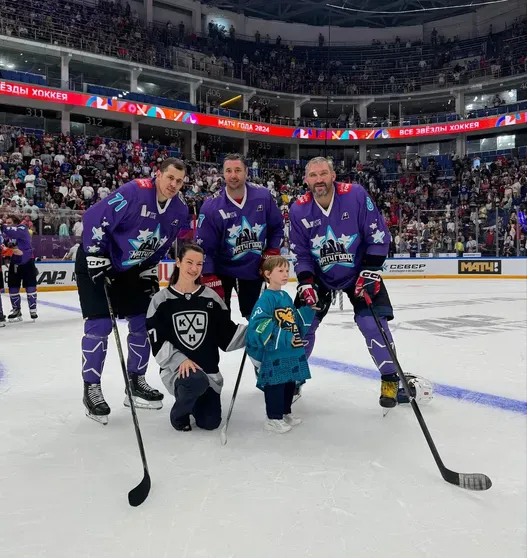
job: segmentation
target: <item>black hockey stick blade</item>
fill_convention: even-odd
[[[468,474],[455,472],[446,468],[440,471],[445,481],[469,490],[482,491],[490,489],[492,486],[492,481],[487,475],[480,473],[472,473]]]
[[[129,492],[128,497],[129,504],[133,507],[136,507],[140,505],[145,501],[149,494],[151,486],[151,481],[149,473],[145,468],[144,470],[144,476],[141,482],[133,489]]]

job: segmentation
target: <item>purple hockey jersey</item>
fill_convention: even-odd
[[[17,265],[22,265],[28,262],[33,256],[33,252],[31,244],[31,236],[26,226],[24,225],[15,225],[11,226],[3,225],[0,230],[4,237],[4,241],[6,246],[22,251],[22,255],[12,255],[11,258],[12,262]]]
[[[158,202],[155,181],[151,179],[138,179],[125,184],[109,196],[89,208],[83,216],[83,227],[82,246],[87,254],[109,256],[116,271],[125,271],[139,264],[153,266],[162,260],[175,239],[180,228],[187,222],[189,213],[187,206],[181,194],[166,202],[163,208]]]
[[[390,236],[383,217],[362,186],[354,184],[335,183],[334,197],[328,209],[324,210],[314,199],[310,192],[301,197],[291,208],[290,213],[291,230],[290,237],[290,246],[295,258],[295,274],[307,271],[319,278],[326,287],[332,290],[346,289],[354,282],[359,272],[364,254],[387,256],[389,250]]]
[[[251,280],[259,278],[259,266],[264,249],[279,249],[283,238],[283,217],[269,191],[265,188],[246,183],[245,197],[238,203],[227,194],[226,188],[222,189],[218,195],[205,201],[200,211],[196,239],[205,252],[204,274],[226,275],[234,278]]]

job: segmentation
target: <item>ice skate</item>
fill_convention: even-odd
[[[23,320],[21,310],[19,309],[13,309],[12,311],[7,318],[9,323],[14,323],[19,322]]]
[[[6,327],[6,318],[4,314],[2,313],[0,313],[0,328],[5,327]]]
[[[292,427],[296,426],[302,423],[303,421],[302,419],[291,414],[286,414],[285,413],[284,418],[285,423]]]
[[[91,383],[84,382],[84,395],[83,402],[86,408],[85,414],[89,418],[104,425],[108,424],[108,416],[111,411],[103,396],[100,384]]]
[[[38,317],[36,310],[30,310],[30,317],[33,322],[35,322]]]
[[[383,416],[386,416],[390,409],[394,408],[397,404],[397,400],[399,385],[399,380],[396,374],[381,376],[381,394],[379,400],[380,407],[383,407]]]
[[[155,410],[160,410],[163,406],[162,401],[165,395],[153,388],[146,382],[144,375],[136,374],[129,374],[132,396],[136,408],[140,409]],[[126,394],[124,401],[124,405],[128,407],[130,406],[128,397]]]
[[[268,431],[273,432],[279,434],[283,434],[288,432],[292,430],[292,426],[286,423],[284,419],[267,419],[264,424],[264,428]]]

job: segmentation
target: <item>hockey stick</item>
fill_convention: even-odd
[[[245,349],[244,351],[233,393],[230,405],[225,424],[222,429],[220,435],[220,440],[222,445],[226,445],[227,441],[227,431],[229,423],[233,410],[234,405],[239,387],[245,363],[247,355],[247,351]]]
[[[116,320],[111,301],[108,282],[104,281],[104,289],[116,344],[121,367],[125,383],[126,394],[129,401],[137,440],[141,456],[144,472],[144,476],[141,482],[133,489],[129,492],[128,497],[129,504],[134,507],[141,505],[147,499],[151,486],[151,481],[139,424],[135,406],[132,396],[129,377],[127,373],[126,366]]]
[[[237,378],[230,405],[225,424],[222,429],[220,433],[220,440],[222,445],[226,445],[227,441],[227,434],[228,426],[232,413],[243,371],[247,355],[247,351],[245,349],[240,366],[239,372]],[[262,293],[267,287],[267,284],[264,282],[260,291],[260,297]]]
[[[461,487],[467,489],[480,491],[487,490],[492,486],[492,482],[490,478],[484,474],[478,473],[469,473],[471,474],[458,473],[449,469],[444,465],[423,417],[415,399],[412,397],[408,383],[396,356],[395,352],[374,309],[371,298],[365,290],[363,292],[364,299],[372,314],[378,328],[392,359],[407,396],[431,451],[436,463],[443,478],[447,482]]]

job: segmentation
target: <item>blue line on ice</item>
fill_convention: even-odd
[[[434,383],[434,393],[443,396],[467,402],[517,413],[527,415],[527,401],[517,400],[509,398],[444,384]],[[311,357],[309,362],[313,365],[325,368],[337,372],[341,372],[369,379],[379,380],[379,374],[377,370],[362,367],[352,364],[335,361],[318,357]],[[39,304],[69,311],[80,313],[80,309],[77,307],[39,300]],[[2,374],[1,362],[0,364],[0,379]]]

